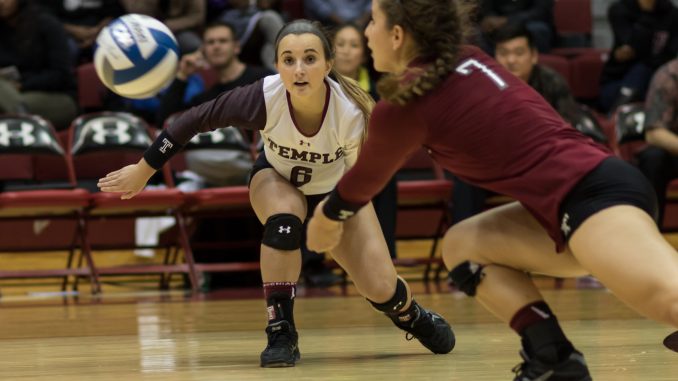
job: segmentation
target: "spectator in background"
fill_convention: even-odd
[[[0,113],[26,112],[39,115],[51,121],[57,129],[66,129],[77,114],[77,104],[75,100],[75,84],[73,80],[73,68],[68,51],[67,35],[62,25],[54,16],[34,6],[27,0],[1,0],[0,5]]]
[[[62,23],[69,36],[68,43],[75,65],[81,61],[92,61],[92,48],[100,30],[105,26],[113,19],[123,14],[124,10],[117,0],[40,0],[41,5],[52,12]]]
[[[357,25],[349,23],[341,26],[335,31],[333,41],[335,53],[334,69],[340,74],[357,81],[361,88],[370,94],[377,102],[379,98],[376,89],[376,83],[370,76],[369,72],[365,65],[367,58],[367,47],[362,31]],[[396,257],[396,241],[395,236],[397,212],[397,184],[395,176],[387,184],[384,188],[372,201],[383,232],[392,258]]]
[[[206,2],[203,0],[121,0],[126,12],[129,13],[136,13],[148,15],[163,21],[174,34],[177,39],[182,54],[190,53],[196,50],[200,47],[201,43],[199,31],[203,26],[206,18]]]
[[[553,42],[555,31],[553,16],[553,0],[514,0],[510,1],[500,0],[481,0],[479,4],[478,21],[481,34],[479,44],[488,54],[492,55],[492,43],[496,30],[509,23],[514,24],[523,23],[532,34],[538,51],[544,53],[550,51]]]
[[[678,11],[670,0],[617,0],[608,8],[608,19],[613,32],[614,40],[609,58],[604,67],[601,78],[600,106],[603,111],[612,113],[620,104],[644,100],[648,85],[653,73],[657,68],[676,56],[678,52]]]
[[[659,209],[659,217],[658,221],[661,227],[663,220],[668,185],[673,179],[678,178],[678,59],[674,59],[663,66],[659,68],[652,78],[645,103],[645,138],[649,146],[638,153],[637,158],[639,168],[651,182],[656,192]]]
[[[232,9],[225,11],[219,16],[219,20],[226,22],[234,26],[241,49],[240,59],[244,62],[251,65],[264,66],[275,72],[275,40],[278,33],[284,24],[282,16],[274,10],[268,9],[263,10],[258,7],[257,3],[252,3],[248,0],[230,0]],[[265,6],[271,5],[267,3],[263,4]]]
[[[304,5],[307,16],[311,19],[319,21],[325,25],[330,26],[337,26],[349,23],[353,23],[361,27],[366,25],[371,13],[371,0],[305,0]]]
[[[182,56],[176,78],[161,98],[158,112],[157,125],[162,126],[170,115],[213,99],[223,92],[252,83],[274,72],[267,69],[248,65],[239,60],[238,55],[240,48],[233,25],[216,21],[206,27],[203,36],[203,46],[199,51]],[[247,176],[253,163],[249,153],[239,151],[222,149],[214,150],[206,150],[186,151],[187,168],[205,179],[206,184],[216,186],[246,184]],[[218,82],[206,89],[197,71],[210,68],[216,72]]]

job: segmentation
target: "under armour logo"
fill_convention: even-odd
[[[356,212],[345,210],[340,210],[338,218],[341,220],[345,220],[354,215],[355,213]]]
[[[303,146],[304,145],[306,145],[310,147],[311,146],[310,142],[306,142],[302,140],[301,141],[300,139],[299,144]]]
[[[564,235],[567,236],[568,236],[571,230],[571,228],[569,225],[569,214],[565,213],[562,219],[561,226],[560,228]]]
[[[278,231],[281,235],[283,233],[290,234],[291,232],[291,226],[280,226]]]
[[[403,301],[399,301],[393,308],[393,311],[397,311],[401,309],[403,305]]]
[[[167,138],[163,138],[163,142],[162,140],[163,146],[159,148],[159,151],[164,154],[166,154],[166,150],[169,148],[170,150],[173,146],[173,145]]]

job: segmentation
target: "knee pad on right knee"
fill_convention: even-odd
[[[450,272],[449,276],[458,289],[470,296],[475,296],[478,284],[479,284],[484,276],[483,270],[483,266],[477,263],[466,261],[453,268]]]
[[[264,226],[264,230],[262,243],[272,248],[287,251],[299,249],[301,245],[303,223],[300,218],[292,214],[284,213],[272,215],[268,218]]]

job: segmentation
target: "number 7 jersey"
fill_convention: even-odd
[[[356,161],[365,128],[365,122],[362,112],[352,100],[345,95],[338,83],[329,78],[325,78],[326,94],[325,103],[320,129],[313,135],[306,135],[297,128],[288,94],[279,75],[273,75],[246,86],[223,93],[213,100],[192,108],[177,118],[167,131],[178,143],[183,145],[197,133],[228,126],[232,126],[261,131],[266,158],[276,171],[307,195],[322,194],[331,191],[341,177]]]

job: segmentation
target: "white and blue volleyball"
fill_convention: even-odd
[[[97,38],[94,56],[94,62],[97,74],[106,87],[126,98],[140,99],[152,97],[169,84],[175,76],[179,58],[179,50],[177,42],[171,31],[161,22],[151,17],[138,14],[127,14],[112,21],[109,25],[102,29]]]

